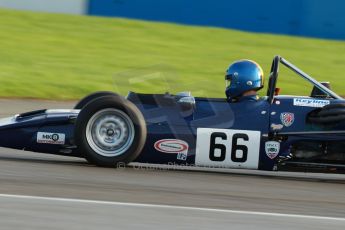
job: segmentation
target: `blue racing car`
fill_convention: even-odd
[[[342,168],[345,164],[345,100],[329,89],[328,83],[320,83],[280,56],[275,56],[273,61],[269,77],[267,95],[259,98],[255,93],[263,87],[263,71],[254,61],[241,60],[232,64],[226,74],[227,85],[225,98],[209,98],[193,97],[189,91],[173,95],[168,93],[162,94],[142,94],[131,92],[124,98],[112,92],[96,92],[80,100],[74,109],[62,110],[41,110],[24,113],[0,120],[0,146],[10,148],[46,153],[86,158],[91,163],[99,166],[112,167],[131,162],[162,164],[191,165],[210,167],[240,168],[266,170],[277,170],[282,165],[316,166]],[[310,96],[299,96],[279,95],[277,84],[279,67],[283,65],[313,85]]]

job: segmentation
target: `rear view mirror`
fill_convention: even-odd
[[[196,102],[194,97],[192,96],[190,92],[181,92],[183,93],[178,93],[176,96],[177,103],[180,109],[181,116],[185,117],[189,117],[192,116],[196,106]]]
[[[318,98],[325,98],[329,97],[329,95],[319,89],[318,87],[314,86],[312,91],[311,93],[311,97]],[[328,82],[319,82],[323,85],[329,89],[331,89],[330,83]]]

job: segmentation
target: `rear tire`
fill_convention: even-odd
[[[308,122],[313,124],[324,125],[332,125],[345,121],[345,104],[339,104],[333,104],[327,105],[320,109],[315,110],[309,113],[307,119]]]
[[[111,95],[96,98],[87,104],[80,112],[77,118],[75,132],[75,140],[80,152],[89,162],[98,166],[109,167],[116,167],[120,164],[126,164],[136,159],[145,145],[147,131],[145,121],[139,109],[131,102],[120,96]]]

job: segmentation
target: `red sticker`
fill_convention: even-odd
[[[178,154],[179,153],[187,152],[189,147],[187,142],[177,139],[163,139],[156,142],[155,141],[154,147],[156,150],[161,152],[168,153]]]

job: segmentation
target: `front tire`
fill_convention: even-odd
[[[97,98],[105,96],[109,96],[113,95],[114,96],[118,96],[118,95],[110,91],[100,91],[88,95],[81,99],[74,107],[74,109],[80,109],[80,110],[85,107],[88,103]]]
[[[136,159],[143,149],[146,139],[146,126],[144,118],[138,108],[132,103],[121,96],[113,95],[108,96],[98,97],[87,104],[80,112],[76,121],[75,136],[76,143],[80,152],[89,162],[98,166],[109,167],[116,167],[119,163],[126,164]]]

